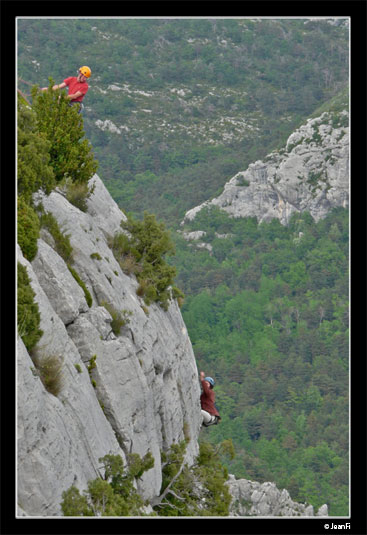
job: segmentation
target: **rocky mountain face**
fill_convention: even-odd
[[[160,493],[161,481],[160,450],[184,439],[184,430],[192,438],[188,446],[188,459],[192,461],[198,451],[197,439],[200,425],[200,393],[196,363],[189,338],[176,301],[172,301],[167,312],[154,304],[144,311],[143,302],[136,294],[137,281],[123,273],[107,243],[107,238],[120,228],[120,220],[125,217],[110,196],[99,178],[94,176],[95,191],[88,202],[88,213],[84,213],[72,205],[58,191],[39,198],[46,211],[54,215],[63,231],[69,235],[74,254],[74,267],[87,287],[93,299],[92,307],[88,306],[82,289],[70,273],[64,261],[54,250],[51,236],[45,231],[38,243],[38,253],[31,265],[18,250],[18,259],[27,269],[40,311],[43,334],[36,351],[38,357],[55,356],[63,360],[63,389],[57,397],[47,392],[35,372],[33,361],[19,337],[18,359],[18,504],[29,515],[60,515],[61,493],[73,484],[82,489],[86,488],[88,480],[97,478],[100,467],[99,458],[109,453],[124,455],[130,452],[145,455],[149,450],[155,458],[154,468],[145,473],[139,483],[139,492],[147,499]],[[117,337],[111,329],[112,317],[102,303],[111,303],[116,310],[124,311],[128,321]],[[96,355],[95,366],[89,374],[88,368]]]
[[[92,303],[87,302],[85,293],[57,252],[54,238],[44,229],[38,242],[38,253],[30,264],[18,248],[18,261],[26,267],[40,312],[43,335],[31,357],[19,336],[17,356],[17,468],[18,516],[60,516],[62,493],[72,485],[83,491],[91,479],[102,476],[100,458],[109,453],[118,454],[125,460],[128,453],[146,454],[149,450],[155,459],[154,467],[146,472],[137,483],[137,490],[148,501],[159,494],[162,482],[161,451],[189,436],[186,459],[190,466],[198,454],[198,438],[201,425],[198,372],[190,340],[176,301],[172,301],[167,311],[154,304],[147,309],[136,293],[137,282],[134,276],[127,276],[121,269],[108,244],[108,238],[121,229],[120,223],[125,217],[111,197],[96,174],[91,180],[96,189],[88,200],[88,211],[83,212],[68,202],[60,191],[54,191],[48,196],[38,193],[36,203],[42,202],[45,211],[53,214],[63,232],[69,235],[74,257],[73,265],[92,297]],[[287,492],[279,492],[273,484],[236,480],[231,475],[228,483],[233,500],[230,516],[257,515],[314,515],[312,508],[293,503]],[[56,396],[47,391],[35,367],[35,360],[55,356],[62,362],[62,389]],[[118,335],[114,334],[111,314],[105,307],[106,302],[122,313],[127,320]],[[327,514],[325,507],[316,514]]]
[[[233,217],[256,217],[258,222],[269,221],[276,217],[283,224],[287,224],[292,213],[308,211],[316,221],[321,219],[334,207],[342,206],[347,207],[349,203],[349,119],[347,110],[340,113],[325,112],[319,117],[310,119],[289,137],[285,147],[268,155],[263,161],[256,161],[243,172],[237,173],[225,186],[221,195],[188,211],[185,216],[184,223],[193,220],[198,212],[206,207],[216,206],[224,210]]]

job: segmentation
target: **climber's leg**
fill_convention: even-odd
[[[215,419],[215,417],[206,411],[205,410],[201,410],[202,418],[202,425],[207,426],[212,424]]]
[[[211,421],[212,417],[212,415],[206,411],[205,410],[201,410],[202,417],[203,419],[203,423],[207,424]]]

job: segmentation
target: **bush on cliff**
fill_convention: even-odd
[[[194,465],[188,466],[185,462],[187,439],[178,444],[173,443],[168,451],[161,453],[162,469],[162,480],[161,495],[151,500],[150,504],[154,508],[150,516],[228,516],[231,497],[226,482],[229,473],[220,463],[219,454],[225,452],[231,456],[234,454],[232,441],[225,441],[216,448],[208,443],[201,443],[200,452]],[[138,494],[134,485],[134,480],[139,478],[148,470],[154,466],[154,457],[149,452],[142,458],[137,454],[128,455],[128,464],[125,468],[122,458],[118,455],[106,455],[98,461],[103,462],[104,476],[88,482],[88,487],[83,494],[74,486],[63,492],[61,507],[64,516],[147,516],[143,506],[149,505]]]
[[[31,206],[27,204],[23,197],[18,197],[17,208],[18,213],[17,224],[17,240],[24,256],[28,261],[32,261],[37,253],[37,241],[39,237],[40,225],[38,217],[36,213]]]
[[[40,214],[40,222],[41,228],[45,228],[50,233],[54,240],[54,249],[63,259],[67,263],[73,263],[73,250],[72,246],[70,242],[70,235],[63,232],[60,227],[54,215],[50,212],[46,212],[41,205],[39,212]]]
[[[141,477],[143,473],[154,466],[154,459],[149,451],[143,458],[136,454],[129,454],[127,458],[127,466],[125,466],[121,456],[109,454],[98,460],[103,463],[104,476],[88,482],[88,489],[81,495],[79,491],[74,485],[67,490],[62,493],[62,499],[61,508],[64,516],[136,516],[143,515],[144,501],[137,492],[134,485],[135,479]]]
[[[69,106],[69,102],[64,93],[51,89],[54,83],[51,78],[48,91],[40,92],[36,86],[32,90],[33,109],[36,115],[37,130],[45,136],[50,145],[50,162],[54,171],[56,181],[59,182],[69,176],[73,182],[86,183],[97,170],[98,163],[94,158],[89,141],[84,137],[83,120],[81,116],[74,107]]]
[[[41,188],[48,194],[55,185],[54,173],[50,161],[50,143],[46,138],[45,134],[38,131],[36,124],[36,114],[30,107],[19,101],[18,106],[17,145],[17,178],[18,194],[22,196],[30,204],[32,194]]]
[[[228,516],[231,499],[228,487],[225,483],[228,478],[228,472],[220,463],[219,454],[225,452],[232,457],[234,453],[232,441],[225,441],[217,447],[205,442],[200,444],[200,450],[196,462],[193,466],[183,466],[186,448],[186,441],[179,444],[173,444],[167,453],[162,453],[162,485],[160,498],[153,508],[161,516]]]
[[[37,372],[46,390],[56,397],[58,396],[64,386],[63,359],[56,355],[44,355],[40,357],[34,357],[33,360],[37,368]]]
[[[17,130],[17,171],[18,213],[18,239],[24,255],[30,262],[37,253],[37,241],[39,234],[39,226],[38,218],[32,207],[32,195],[41,188],[46,194],[50,194],[57,184],[66,188],[66,195],[68,199],[82,210],[86,210],[86,200],[92,192],[88,188],[88,182],[97,169],[98,164],[94,157],[88,140],[84,138],[83,124],[82,119],[75,109],[69,106],[66,97],[58,91],[51,90],[52,83],[48,91],[39,93],[37,87],[32,88],[33,103],[32,108],[19,98],[18,105]]]
[[[35,294],[30,284],[30,280],[25,266],[18,262],[17,273],[17,323],[18,333],[21,337],[29,353],[30,352],[42,336],[43,332],[39,327],[40,325],[40,315],[38,305],[34,300]]]
[[[155,215],[144,212],[144,217],[142,221],[136,220],[131,216],[120,224],[127,234],[122,233],[115,236],[112,243],[112,249],[123,270],[135,274],[139,283],[137,294],[144,298],[145,303],[149,305],[153,302],[158,302],[163,309],[167,310],[170,299],[184,296],[175,286],[171,290],[177,270],[166,262],[165,257],[174,254],[175,248],[169,232],[165,230],[164,224],[156,221]]]

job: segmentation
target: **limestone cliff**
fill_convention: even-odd
[[[109,453],[118,454],[125,460],[128,453],[146,454],[150,450],[156,463],[137,483],[137,490],[147,501],[159,495],[162,481],[161,458],[160,452],[190,436],[186,458],[189,465],[193,464],[198,452],[198,438],[201,423],[198,372],[190,340],[176,301],[171,301],[167,311],[154,304],[147,308],[135,292],[138,284],[134,276],[127,276],[121,269],[108,244],[108,238],[121,229],[120,223],[125,217],[112,199],[99,177],[95,175],[90,181],[96,187],[88,202],[88,210],[84,213],[67,201],[61,191],[54,191],[48,196],[37,194],[35,201],[42,204],[46,212],[52,213],[64,233],[70,236],[74,259],[73,266],[86,286],[92,298],[92,303],[87,302],[85,293],[73,276],[60,255],[50,234],[43,229],[39,240],[37,255],[31,263],[26,260],[18,247],[18,261],[26,267],[40,312],[43,334],[31,357],[18,336],[17,367],[17,488],[18,516],[60,516],[62,493],[74,484],[81,491],[87,488],[87,482],[102,475],[99,458]],[[271,484],[235,480],[232,475],[228,482],[233,499],[230,516],[259,515],[313,516],[312,508],[293,503],[286,491],[280,492]],[[35,360],[53,355],[62,361],[62,390],[57,396],[46,390],[35,367]],[[118,335],[113,332],[111,315],[103,304],[108,303],[125,314],[127,321]],[[244,504],[252,501],[255,505],[247,510]]]
[[[268,155],[263,161],[257,161],[250,165],[245,171],[237,173],[225,186],[221,195],[190,210],[186,213],[184,222],[191,221],[203,207],[216,206],[224,210],[233,217],[256,217],[260,222],[278,218],[282,224],[287,224],[292,213],[307,211],[317,220],[321,219],[334,207],[347,207],[349,203],[349,119],[347,110],[339,113],[324,112],[320,117],[310,119],[289,137],[285,147]]]
[[[17,374],[18,426],[18,505],[27,515],[47,516],[60,514],[61,493],[73,484],[85,490],[88,480],[98,477],[100,467],[99,458],[109,453],[124,455],[131,452],[143,455],[150,450],[155,460],[154,468],[145,473],[138,484],[139,492],[147,499],[159,494],[161,483],[160,451],[181,440],[189,432],[188,459],[192,461],[198,451],[197,439],[200,425],[200,396],[197,368],[191,345],[177,302],[172,300],[167,312],[154,304],[147,310],[142,300],[136,295],[137,280],[123,273],[107,242],[109,236],[120,229],[120,221],[125,217],[112,199],[99,178],[94,176],[95,191],[88,201],[88,212],[84,213],[69,203],[60,192],[54,191],[48,196],[38,195],[37,202],[41,201],[46,211],[54,215],[64,233],[69,234],[74,254],[74,267],[92,296],[92,307],[88,306],[83,290],[73,277],[64,261],[54,250],[51,236],[45,231],[38,243],[38,253],[30,265],[18,249],[18,259],[27,269],[40,311],[43,335],[34,353],[39,357],[53,355],[63,360],[63,389],[57,397],[47,392],[35,371],[34,363],[19,337]],[[116,337],[111,327],[112,317],[103,305],[104,301],[112,304],[116,310],[125,312],[128,321]],[[88,367],[94,356],[96,366],[89,374]]]

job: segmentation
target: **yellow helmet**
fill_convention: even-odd
[[[91,75],[91,69],[87,66],[82,66],[81,68],[80,66],[79,72],[85,76],[85,77],[89,78]]]

